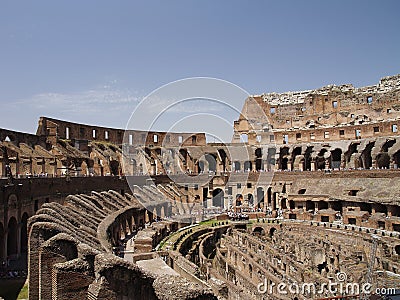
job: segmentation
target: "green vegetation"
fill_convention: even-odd
[[[20,292],[18,296],[17,300],[28,299],[28,284],[26,281],[24,285],[20,291]]]

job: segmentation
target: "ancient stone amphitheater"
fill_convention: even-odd
[[[41,117],[36,135],[0,129],[1,180],[0,259],[6,263],[6,275],[27,256],[29,299],[334,299],[385,299],[391,299],[400,287],[400,142],[398,134],[400,123],[400,74],[383,78],[375,85],[358,88],[348,84],[339,86],[331,85],[316,90],[256,95],[246,98],[240,118],[234,122],[232,142],[224,144],[206,143],[205,133],[148,132],[100,127]]]

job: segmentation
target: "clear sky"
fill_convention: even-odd
[[[85,123],[124,128],[135,105],[145,96],[162,85],[183,78],[197,76],[208,76],[230,81],[252,94],[267,92],[311,89],[330,84],[352,83],[356,86],[375,84],[381,77],[400,73],[400,1],[354,1],[348,0],[322,1],[207,1],[101,1],[97,0],[41,1],[0,1],[0,94],[1,108],[0,127],[35,133],[38,119],[41,115]]]

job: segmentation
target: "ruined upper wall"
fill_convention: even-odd
[[[110,128],[76,123],[44,117],[40,117],[37,132],[37,136],[45,137],[47,141],[53,144],[57,142],[58,139],[75,140],[103,141],[119,145],[124,143],[137,146],[140,145],[156,145],[168,147],[168,146],[189,145],[206,145],[206,138],[204,133],[176,133],[151,131],[129,130]]]
[[[45,144],[45,139],[42,138],[36,135],[27,133],[21,132],[5,129],[0,128],[0,142],[3,141],[7,141],[11,142],[16,145],[21,144],[19,143],[24,143],[32,147],[36,145],[39,145],[44,146]]]
[[[341,125],[355,125],[370,122],[377,122],[393,120],[400,117],[400,104],[399,100],[400,92],[400,75],[391,76],[382,78],[377,85],[355,88],[350,84],[337,86],[332,84],[318,89],[298,92],[276,93],[271,93],[258,96],[254,96],[259,103],[262,102],[263,108],[271,123],[274,129],[287,129],[292,128],[297,129],[319,127],[327,127]]]
[[[277,93],[271,93],[249,97],[244,104],[241,117],[235,123],[235,133],[236,137],[244,133],[249,135],[249,142],[254,141],[257,134],[262,144],[270,143],[285,144],[295,144],[299,142],[307,142],[360,139],[367,137],[376,137],[397,135],[397,129],[400,118],[400,74],[393,76],[384,77],[375,85],[357,88],[350,84],[340,85],[329,85],[318,89],[295,92]],[[254,106],[255,101],[263,113],[255,113],[250,108]],[[275,137],[268,136],[262,137],[265,132],[273,132]],[[262,124],[262,128],[256,128],[252,123]],[[260,114],[264,118],[260,122]]]

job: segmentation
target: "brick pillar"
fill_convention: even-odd
[[[86,299],[88,299],[88,290],[89,286],[95,278],[84,273],[67,271],[63,270],[60,265],[56,265],[53,269],[52,276],[55,280],[52,281],[52,298],[50,299],[57,300]],[[86,263],[82,259],[77,259],[77,265]]]

